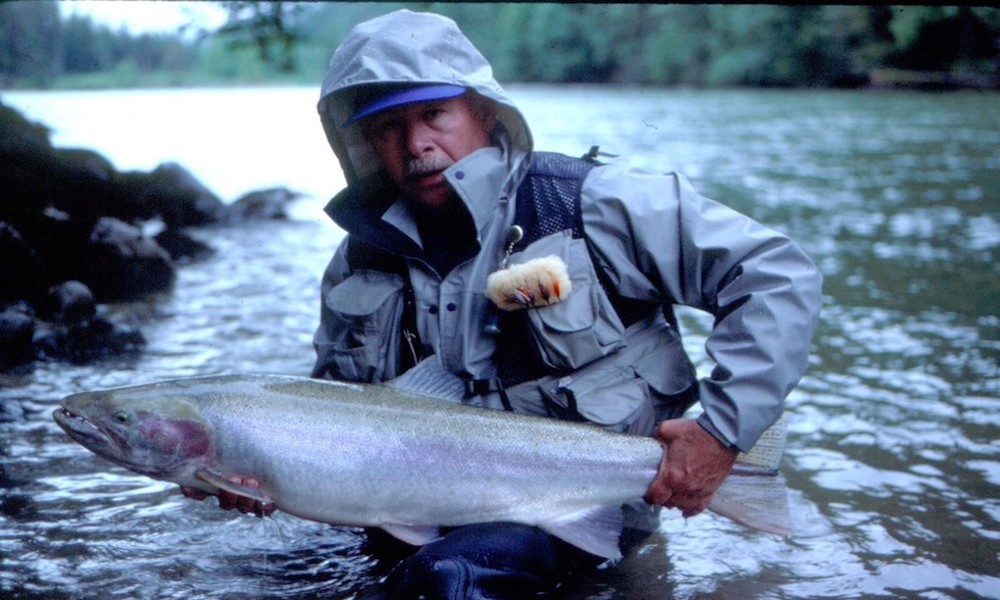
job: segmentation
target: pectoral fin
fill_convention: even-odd
[[[381,528],[400,540],[409,544],[417,546],[422,546],[440,537],[439,527],[433,526],[414,526],[398,524],[382,524]]]
[[[195,473],[196,478],[222,490],[230,492],[237,495],[247,497],[262,502],[269,503],[274,502],[262,493],[259,489],[251,488],[228,480],[216,473],[203,469],[198,469]]]
[[[590,508],[567,515],[557,520],[538,524],[540,528],[566,542],[597,556],[609,559],[619,559],[622,555],[619,546],[619,540],[623,525],[623,517],[621,505]]]

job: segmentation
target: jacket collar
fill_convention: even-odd
[[[391,253],[406,256],[420,256],[421,246],[416,224],[405,199],[399,196],[398,189],[380,172],[353,183],[334,197],[323,210],[339,225],[350,234]],[[502,150],[495,147],[487,147],[472,153],[447,169],[443,174],[455,190],[463,206],[471,215],[477,234],[477,241],[481,243],[485,233],[497,213],[496,208],[510,186],[508,165]]]

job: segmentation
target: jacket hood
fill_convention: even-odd
[[[490,65],[451,19],[435,14],[399,10],[356,25],[333,54],[322,87],[318,109],[327,138],[343,169],[346,181],[351,184],[376,172],[378,168],[372,148],[362,137],[357,125],[344,125],[354,112],[358,92],[366,86],[381,84],[449,84],[465,87],[496,103],[498,123],[502,126],[501,142],[514,184],[524,175],[532,148],[532,137],[526,121],[494,78]]]

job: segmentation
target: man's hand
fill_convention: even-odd
[[[220,490],[218,496],[220,509],[229,510],[235,509],[242,513],[253,514],[261,518],[269,515],[275,510],[274,503],[265,503],[248,497],[239,495],[225,490]],[[197,488],[181,486],[181,491],[184,496],[197,500],[203,500],[212,495]],[[227,478],[231,481],[250,488],[260,489],[260,482],[251,478],[240,478],[235,476]]]
[[[645,496],[647,502],[681,510],[684,517],[691,517],[703,511],[708,505],[714,494],[731,470],[739,451],[726,447],[693,420],[689,419],[674,419],[661,422],[655,434],[664,447],[664,453],[658,471]]]

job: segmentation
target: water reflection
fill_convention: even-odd
[[[696,188],[794,236],[814,256],[826,276],[827,304],[807,377],[789,399],[791,436],[784,463],[798,534],[786,540],[748,531],[720,518],[665,516],[660,532],[620,565],[570,582],[560,598],[997,597],[1000,593],[1000,309],[1000,123],[995,94],[894,94],[839,92],[717,92],[526,87],[510,90],[532,123],[539,147],[579,155],[593,145],[651,169],[684,171]],[[0,592],[29,597],[353,597],[379,575],[378,565],[361,550],[359,532],[278,516],[260,521],[181,498],[173,485],[156,483],[110,466],[68,440],[48,417],[57,399],[69,392],[184,376],[251,371],[304,374],[311,364],[310,336],[316,321],[319,277],[340,233],[311,216],[293,222],[195,231],[219,251],[210,260],[183,268],[174,293],[144,304],[106,308],[141,328],[151,343],[141,356],[89,366],[38,364],[31,373],[0,377]],[[282,97],[310,110],[314,89],[141,94],[158,113],[210,111],[221,130],[238,127]],[[309,178],[292,187],[309,190],[334,188],[329,165],[302,171],[289,147],[316,148],[313,120],[300,132],[284,120],[274,154],[256,144],[227,144],[223,135],[202,152]],[[711,323],[704,315],[685,310],[680,316],[689,350],[701,372],[712,368],[701,342]],[[113,129],[115,114],[84,94],[67,97],[74,110],[57,111]],[[238,188],[240,173],[217,165],[205,179],[214,190]],[[304,213],[316,215],[320,197]]]

